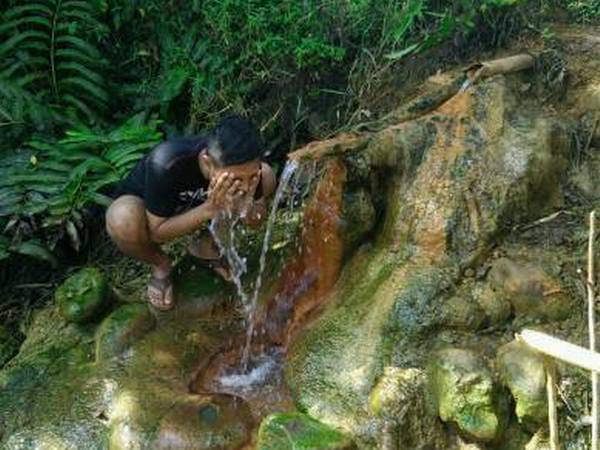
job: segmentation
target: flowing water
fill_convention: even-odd
[[[310,191],[312,183],[316,177],[316,162],[301,166],[297,161],[288,161],[283,170],[272,203],[262,244],[257,275],[251,289],[244,288],[243,277],[247,271],[246,259],[240,255],[236,247],[236,232],[239,220],[228,214],[220,215],[211,221],[209,229],[222,255],[230,266],[232,279],[239,297],[247,324],[245,341],[242,351],[239,373],[229,373],[224,383],[245,384],[254,384],[255,380],[260,378],[261,374],[270,372],[275,366],[268,364],[268,358],[256,366],[256,358],[251,357],[252,339],[255,332],[257,303],[261,288],[273,231],[279,210],[282,205],[290,212],[294,210],[302,200]],[[259,355],[259,360],[265,355]]]

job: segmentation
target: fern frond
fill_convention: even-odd
[[[75,72],[83,78],[85,78],[99,86],[103,82],[103,78],[97,73],[91,70],[78,62],[71,61],[69,62],[62,62],[56,65],[58,72]]]
[[[83,78],[75,77],[70,77],[60,80],[60,86],[68,85],[72,88],[79,89],[85,94],[89,94],[89,99],[94,101],[100,104],[100,106],[104,106],[103,104],[109,102],[108,94],[102,88],[95,84]]]
[[[70,47],[81,52],[88,57],[93,58],[101,59],[101,55],[97,49],[86,41],[79,37],[72,35],[62,35],[56,38],[56,44],[71,46]]]
[[[4,20],[8,20],[13,19],[25,13],[34,13],[27,17],[34,17],[40,14],[44,14],[49,17],[53,15],[53,10],[48,6],[44,4],[40,3],[30,3],[23,5],[19,6],[15,6],[6,11],[3,16]]]
[[[0,23],[0,76],[33,96],[44,102],[46,109],[52,109],[56,118],[76,120],[83,118],[92,123],[99,119],[94,109],[105,111],[110,98],[105,87],[105,80],[99,69],[107,63],[93,43],[106,27],[98,20],[99,11],[93,2],[78,0],[34,0],[33,4],[26,0],[16,0],[14,5],[3,14]],[[28,108],[22,99],[8,108],[10,117],[24,118]]]
[[[15,29],[21,26],[26,27],[30,27],[36,25],[51,29],[51,23],[48,17],[40,16],[33,16],[31,17],[21,17],[10,20],[0,25],[0,33],[4,33]]]
[[[62,97],[66,104],[70,104],[77,110],[78,110],[86,116],[90,122],[95,120],[97,118],[97,114],[94,113],[85,102],[70,94],[64,94]]]
[[[33,48],[31,47],[27,47],[27,41],[31,41],[38,44],[47,40],[47,35],[40,31],[31,30],[20,33],[14,35],[3,43],[0,47],[0,57],[4,57],[7,53],[16,49],[17,48]]]

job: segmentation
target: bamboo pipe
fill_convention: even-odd
[[[475,83],[480,79],[490,77],[497,74],[502,74],[514,72],[530,68],[534,66],[536,59],[536,57],[528,53],[525,53],[489,61],[475,63],[464,70],[471,84]]]
[[[524,329],[516,337],[517,340],[524,342],[535,350],[565,362],[592,371],[600,371],[600,355],[585,348],[548,335],[544,333],[532,330]]]

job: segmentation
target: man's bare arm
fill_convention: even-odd
[[[150,239],[154,242],[159,243],[163,243],[188,234],[198,229],[203,223],[212,219],[225,205],[229,198],[234,196],[238,187],[238,183],[234,181],[230,174],[224,173],[211,186],[207,200],[203,203],[181,214],[171,217],[163,217],[157,216],[146,210]]]
[[[196,230],[205,222],[210,220],[214,217],[214,213],[206,202],[181,214],[168,218],[157,216],[146,210],[146,215],[148,220],[149,236],[152,241],[158,243],[163,243],[188,234]]]

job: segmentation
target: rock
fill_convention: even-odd
[[[239,398],[225,395],[215,395],[207,397],[190,398],[172,405],[161,421],[154,440],[149,448],[160,450],[165,449],[183,449],[188,448],[198,450],[227,449],[237,449],[250,442],[253,423],[251,412],[247,404]]]
[[[543,357],[530,349],[526,345],[513,341],[503,346],[498,350],[497,365],[503,383],[508,387],[514,398],[516,405],[515,412],[520,423],[525,425],[533,432],[547,420],[546,381],[546,374]]]
[[[96,360],[104,360],[115,356],[123,352],[134,340],[138,339],[149,331],[153,329],[155,325],[155,319],[145,304],[133,303],[122,306],[114,311],[102,321],[96,332],[95,336]]]
[[[372,413],[380,419],[381,434],[385,434],[389,436],[382,436],[382,440],[387,439],[393,442],[393,448],[417,450],[423,450],[433,448],[446,448],[447,444],[444,432],[438,419],[432,400],[428,394],[427,387],[427,377],[422,370],[413,368],[405,369],[394,367],[386,367],[381,377],[371,392],[369,404]],[[379,446],[386,449],[385,445]]]
[[[493,265],[488,275],[488,280],[497,293],[509,301],[517,315],[525,315],[555,320],[565,319],[571,311],[569,298],[562,290],[560,283],[552,278],[541,268],[532,264],[518,263],[507,258],[500,258]]]
[[[374,204],[382,206],[377,225],[377,238],[369,249],[354,254],[345,266],[319,315],[295,337],[289,348],[286,381],[297,404],[315,418],[352,432],[358,445],[365,449],[375,445],[373,418],[367,414],[370,393],[386,366],[423,367],[431,352],[440,345],[442,300],[451,297],[464,268],[478,263],[494,242],[500,240],[512,224],[541,217],[560,195],[560,180],[564,173],[567,150],[563,140],[555,137],[564,134],[563,124],[536,103],[513,90],[514,83],[506,77],[496,76],[485,80],[454,96],[433,111],[414,120],[410,118],[375,132],[355,137],[352,145],[337,145],[336,140],[320,145],[330,160],[337,154],[352,174],[355,167],[369,166],[373,179],[382,180],[380,192],[371,192]],[[499,424],[481,432],[487,437],[497,430]],[[307,296],[295,300],[296,305],[312,300]],[[483,408],[485,418],[500,419]]]
[[[453,296],[441,304],[441,315],[443,323],[448,327],[463,330],[476,330],[482,327],[485,320],[485,313],[478,303],[471,298],[466,296]]]
[[[90,267],[80,270],[76,273],[68,278],[55,292],[55,300],[59,307],[61,313],[66,320],[71,322],[80,323],[90,321],[95,318],[105,305],[107,300],[108,288],[108,283],[105,276],[98,268]]]
[[[6,327],[0,325],[0,368],[6,364],[18,351],[19,347],[19,343]]]
[[[503,296],[497,295],[491,287],[486,283],[477,283],[472,289],[472,294],[475,301],[484,312],[487,322],[491,325],[495,325],[503,323],[510,317],[511,311],[511,304]]]
[[[503,430],[504,418],[499,407],[490,371],[473,351],[454,348],[448,348],[435,353],[429,365],[428,371],[430,386],[440,418],[444,421],[454,423],[462,433],[477,440],[488,442],[497,438]]]
[[[319,422],[302,413],[277,413],[266,417],[262,422],[259,429],[256,450],[347,450],[356,448],[350,439],[343,433]]]

